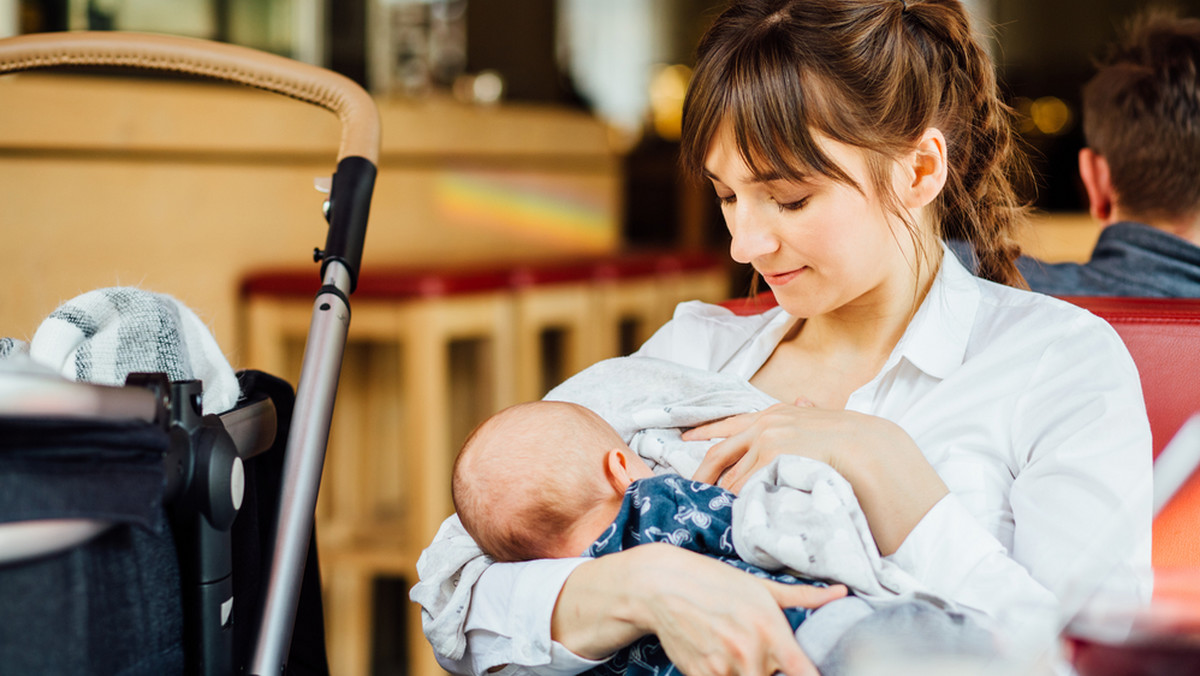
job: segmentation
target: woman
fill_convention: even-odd
[[[1009,180],[1022,166],[988,58],[972,36],[964,8],[955,0],[745,0],[727,9],[703,38],[684,113],[683,166],[711,181],[731,233],[733,259],[755,266],[781,305],[764,315],[738,318],[718,307],[686,303],[639,353],[745,377],[786,404],[690,430],[690,438],[721,438],[693,478],[737,490],[750,474],[782,454],[803,454],[831,464],[854,486],[880,551],[936,592],[986,616],[1002,617],[1016,608],[1055,607],[1076,584],[1148,564],[1150,436],[1136,371],[1119,337],[1101,320],[1068,304],[1022,290],[1011,232],[1023,217]],[[531,673],[576,673],[640,636],[655,633],[678,668],[689,675],[815,673],[777,608],[825,602],[813,589],[772,586],[675,548],[650,545],[596,560],[495,564],[481,574],[465,617],[466,652],[440,656],[448,669],[479,673],[504,663],[539,668]],[[969,240],[979,254],[981,279],[971,276],[941,242],[951,238]]]

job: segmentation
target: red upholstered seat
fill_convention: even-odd
[[[729,309],[736,315],[751,315],[761,313],[776,306],[777,303],[772,293],[766,292],[752,297],[738,298],[725,301],[721,305]]]
[[[1200,300],[1096,297],[1074,297],[1064,299],[1087,309],[1109,322],[1125,342],[1139,370],[1153,437],[1153,450],[1155,458],[1187,419],[1200,409]],[[1200,474],[1196,474],[1156,518],[1154,525],[1153,559],[1155,567],[1190,566],[1200,567]],[[752,299],[734,299],[723,304],[737,314],[754,314],[775,306],[775,299],[768,292]]]
[[[406,268],[371,268],[364,270],[358,281],[355,297],[390,300],[424,298],[495,291],[508,288],[512,271],[507,267],[483,268],[440,268]],[[268,296],[278,298],[311,298],[321,286],[321,280],[314,268],[306,269],[258,270],[246,276],[242,284],[242,296]]]

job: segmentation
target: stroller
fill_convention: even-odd
[[[340,117],[343,135],[324,213],[329,227],[324,249],[316,251],[323,286],[317,292],[297,390],[266,373],[240,372],[238,406],[222,414],[202,414],[199,380],[169,381],[163,373],[132,373],[122,387],[74,382],[29,369],[0,367],[0,593],[8,619],[0,625],[0,671],[7,673],[162,673],[180,670],[201,674],[326,672],[318,572],[313,536],[313,516],[350,315],[348,298],[356,286],[379,147],[379,119],[373,100],[355,83],[330,71],[250,49],[200,40],[153,35],[79,32],[21,36],[0,41],[0,73],[69,67],[160,71],[228,81],[281,94],[328,109]]]

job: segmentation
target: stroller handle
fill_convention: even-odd
[[[330,226],[325,249],[317,251],[323,277],[330,262],[338,262],[350,269],[349,292],[356,288],[367,224],[370,198],[376,175],[381,134],[378,109],[369,94],[349,78],[322,68],[250,48],[194,38],[129,32],[76,31],[24,35],[0,40],[0,74],[70,67],[111,67],[190,74],[245,85],[280,94],[327,109],[340,117],[342,132],[328,216]]]
[[[24,35],[0,40],[0,74],[53,68],[98,66],[185,73],[237,83],[281,94],[325,108],[338,116],[343,126],[338,161],[357,155],[377,165],[380,141],[380,123],[376,106],[368,93],[347,77],[319,67],[245,47],[193,38],[125,32],[71,31]]]

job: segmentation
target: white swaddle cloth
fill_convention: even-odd
[[[671,472],[691,478],[713,441],[684,441],[681,434],[688,428],[736,414],[762,410],[778,402],[746,381],[656,358],[631,356],[603,360],[581,371],[550,391],[543,399],[576,403],[592,410],[613,426],[624,441],[658,473]]]

